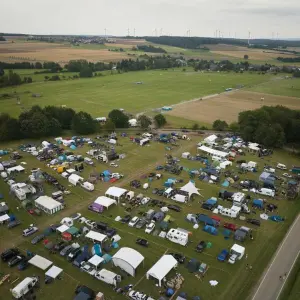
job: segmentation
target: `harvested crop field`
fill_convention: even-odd
[[[174,106],[172,111],[168,112],[167,114],[199,122],[210,123],[217,119],[221,119],[229,122],[237,121],[239,113],[246,110],[252,110],[257,109],[264,105],[269,106],[283,105],[293,109],[300,109],[300,99],[295,97],[291,97],[274,95],[243,91],[235,91],[231,92],[225,93],[202,100],[192,101]]]
[[[67,63],[70,60],[80,59],[84,59],[95,62],[100,61],[108,62],[113,61],[117,61],[127,57],[126,53],[109,51],[106,49],[93,50],[91,49],[81,49],[71,48],[70,45],[57,44],[53,43],[25,42],[22,43],[0,43],[0,60],[10,62],[27,61],[31,62],[42,61],[40,62],[49,61],[54,61],[63,64]]]

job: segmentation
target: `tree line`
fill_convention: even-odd
[[[277,57],[277,60],[284,62],[286,62],[295,63],[300,62],[300,56],[298,57]]]
[[[168,52],[164,49],[160,47],[155,47],[151,45],[138,45],[140,46],[133,47],[132,50],[135,51],[139,50],[141,51],[153,53],[166,53]]]
[[[15,86],[26,83],[32,83],[32,78],[30,77],[24,77],[23,80],[21,79],[20,75],[16,73],[11,70],[10,69],[7,75],[3,74],[5,73],[0,72],[0,88],[4,87]]]

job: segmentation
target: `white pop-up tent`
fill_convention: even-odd
[[[56,231],[62,233],[68,230],[70,227],[64,224],[63,224],[57,228]]]
[[[222,158],[228,157],[229,153],[213,149],[209,147],[205,146],[201,146],[197,148],[199,149],[197,150],[200,150],[210,155],[215,156]]]
[[[57,278],[62,272],[64,270],[56,266],[52,266],[45,274],[45,275],[54,279]]]
[[[49,268],[53,263],[53,262],[41,256],[37,255],[35,255],[28,261],[31,265],[35,266],[43,270],[45,270]]]
[[[161,282],[164,277],[174,268],[176,267],[178,263],[176,259],[171,255],[163,255],[156,263],[156,264],[152,266],[152,267],[146,274],[147,279],[149,279],[150,276],[157,279],[159,282],[159,286],[161,286]]]
[[[106,207],[108,209],[111,205],[115,204],[116,206],[117,202],[117,201],[112,199],[105,196],[101,196],[97,198],[94,202],[95,203],[104,206],[102,207]]]
[[[181,188],[179,189],[182,191],[184,191],[188,193],[189,194],[189,198],[194,194],[202,196],[201,195],[199,192],[199,189],[195,187],[195,184],[190,181],[188,183]]]
[[[76,174],[72,173],[74,174],[72,174],[68,177],[68,181],[73,185],[76,186],[78,183],[83,181],[84,179]]]
[[[122,188],[116,187],[111,187],[106,191],[105,196],[106,196],[115,200],[120,200],[120,199],[127,191],[127,190]]]
[[[122,247],[112,258],[112,261],[114,265],[119,267],[129,274],[134,277],[135,276],[135,272],[137,268],[144,260],[144,256],[142,256],[139,252],[134,249],[126,247]]]
[[[104,242],[107,238],[107,236],[98,232],[90,230],[86,235],[85,237],[93,241],[96,241],[100,243]]]

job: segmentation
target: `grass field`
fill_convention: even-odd
[[[296,97],[281,96],[247,91],[235,91],[221,94],[211,98],[200,101],[194,101],[175,106],[174,106],[172,111],[166,113],[169,119],[169,116],[182,117],[186,118],[186,119],[209,123],[213,120],[222,119],[229,123],[237,121],[239,113],[246,110],[252,110],[257,109],[263,106],[270,106],[283,105],[295,110],[300,110],[300,89]],[[273,86],[277,86],[275,82],[273,82]]]
[[[181,68],[167,71],[153,71],[131,72],[122,74],[110,75],[89,79],[67,80],[52,82],[38,82],[30,84],[26,84],[16,88],[5,88],[1,89],[1,93],[16,93],[20,95],[21,105],[17,105],[14,99],[1,99],[1,112],[6,112],[18,117],[23,108],[29,108],[33,105],[39,105],[43,106],[50,105],[65,105],[74,109],[87,111],[96,117],[105,115],[114,108],[123,108],[130,112],[134,113],[146,111],[166,105],[169,105],[211,94],[223,92],[225,88],[240,85],[248,87],[265,82],[275,77],[271,75],[259,75],[246,73],[242,74],[230,73],[205,73],[190,71],[182,72]],[[31,93],[37,93],[43,96],[39,98],[32,98]],[[135,83],[142,80],[143,84],[137,84]]]
[[[125,216],[125,207],[130,207],[129,203],[111,208],[100,215],[89,212],[86,208],[93,200],[104,193],[110,184],[106,183],[98,183],[95,192],[90,193],[78,188],[69,187],[72,193],[65,198],[67,206],[65,210],[51,217],[44,215],[37,217],[31,216],[21,209],[17,210],[18,202],[9,195],[8,187],[1,179],[0,189],[14,214],[22,221],[22,225],[9,231],[4,226],[0,227],[1,242],[0,247],[2,249],[15,243],[23,250],[31,250],[50,259],[57,265],[64,269],[63,280],[55,282],[48,287],[43,284],[37,296],[47,300],[53,299],[53,293],[58,293],[57,299],[70,299],[74,288],[79,283],[88,285],[96,290],[104,292],[107,299],[122,299],[106,285],[93,279],[72,266],[64,259],[57,255],[50,255],[41,244],[34,246],[30,243],[31,238],[25,239],[20,236],[20,231],[31,223],[35,223],[43,230],[47,225],[58,222],[63,216],[67,216],[77,211],[88,218],[105,221],[117,229],[122,238],[120,246],[130,246],[141,252],[145,257],[145,267],[139,267],[135,278],[125,276],[121,286],[131,283],[135,285],[135,289],[149,293],[157,300],[159,295],[159,290],[152,281],[148,281],[144,276],[146,272],[159,258],[162,254],[170,252],[182,252],[189,258],[195,258],[210,265],[206,276],[200,281],[183,266],[179,266],[177,271],[185,277],[185,282],[180,291],[185,291],[190,296],[200,295],[203,299],[230,299],[235,300],[246,299],[291,223],[299,210],[299,202],[289,201],[284,199],[274,200],[268,199],[268,202],[275,202],[279,207],[278,213],[286,218],[286,222],[282,223],[264,222],[260,228],[254,228],[254,241],[247,240],[244,244],[249,259],[240,261],[233,265],[217,262],[216,257],[222,248],[230,248],[234,242],[231,238],[225,241],[221,228],[218,236],[211,236],[200,229],[196,230],[184,220],[187,213],[209,213],[201,208],[199,202],[212,196],[216,196],[221,186],[207,184],[196,179],[196,186],[200,188],[203,198],[197,197],[189,205],[182,205],[182,213],[169,212],[173,220],[169,226],[175,228],[180,227],[192,231],[191,243],[185,248],[152,235],[146,235],[143,230],[131,229],[126,225],[114,221],[116,216]],[[145,183],[144,175],[154,170],[155,166],[164,162],[166,153],[179,157],[182,152],[189,151],[194,155],[196,151],[195,144],[200,141],[200,137],[192,136],[190,141],[182,141],[170,151],[166,151],[164,145],[153,142],[147,147],[141,147],[130,142],[128,138],[119,138],[120,146],[116,146],[117,152],[126,154],[126,158],[119,162],[120,167],[115,170],[124,174],[125,178],[115,185],[130,189],[129,180],[138,179]],[[275,152],[275,154],[260,161],[256,156],[248,155],[242,159],[258,161],[261,169],[264,163],[275,165],[279,161],[289,166],[299,164],[299,159],[284,152]],[[31,168],[38,167],[60,178],[55,172],[28,154],[24,154],[22,161],[26,161],[27,173],[17,176],[20,182],[27,177]],[[23,273],[7,268],[6,264],[0,263],[1,273],[10,273],[13,279],[34,274],[44,275],[33,266]],[[200,254],[195,253],[194,248],[200,240],[210,241],[213,247]],[[189,169],[204,167],[200,162],[181,159],[180,164]],[[96,164],[96,168],[86,167],[82,175],[85,179],[91,171],[101,172],[108,167],[103,164]],[[134,244],[136,237],[148,238],[150,245],[148,249],[142,248]],[[161,187],[166,178],[174,176],[164,172],[164,178],[153,182],[150,188]],[[5,283],[0,289],[1,295],[9,298],[9,289],[15,285]],[[132,210],[131,215],[138,215],[150,208],[141,206]],[[189,181],[189,175],[185,170],[180,176],[176,176],[185,182]],[[252,179],[257,178],[257,173],[249,173],[240,177]],[[217,280],[220,284],[213,289],[209,285],[209,280]],[[85,146],[76,150],[76,154],[84,154],[89,148]],[[1,148],[17,148],[18,144],[1,145]],[[151,191],[145,191],[137,190],[136,192],[152,197]],[[254,266],[251,272],[246,270],[246,262]],[[120,274],[120,270],[109,265],[104,266]],[[68,186],[67,179],[58,179],[63,185]],[[155,195],[155,198],[171,203],[172,201]],[[45,184],[47,194],[51,194],[52,188]],[[245,224],[242,220],[233,221],[239,225]],[[56,241],[58,236],[55,235],[49,239]],[[221,204],[229,207],[230,203],[225,202]],[[225,221],[231,221],[225,217],[221,218]],[[234,165],[231,171],[235,171]],[[183,184],[177,184],[178,188]]]

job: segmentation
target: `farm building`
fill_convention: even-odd
[[[109,187],[105,194],[105,196],[106,196],[115,200],[119,201],[127,192],[128,191],[122,188],[116,187]]]
[[[171,255],[163,255],[156,263],[156,264],[152,266],[152,267],[146,274],[147,279],[149,279],[150,276],[158,280],[158,285],[161,286],[161,282],[170,271],[177,266],[178,263],[176,259]]]
[[[214,156],[222,158],[226,158],[229,154],[229,153],[213,149],[209,147],[203,145],[199,147],[198,146],[198,150],[202,151],[212,156]]]
[[[116,206],[117,202],[117,201],[110,198],[103,196],[101,196],[97,198],[94,202],[94,204],[97,204],[107,208],[108,209],[111,205],[115,204]]]
[[[127,273],[134,277],[137,268],[144,260],[144,256],[143,256],[137,251],[131,248],[126,247],[122,247],[112,258],[112,261],[114,265],[119,267]]]
[[[48,214],[53,214],[63,209],[63,205],[59,202],[55,200],[48,196],[41,196],[35,200],[35,206],[43,211]]]

